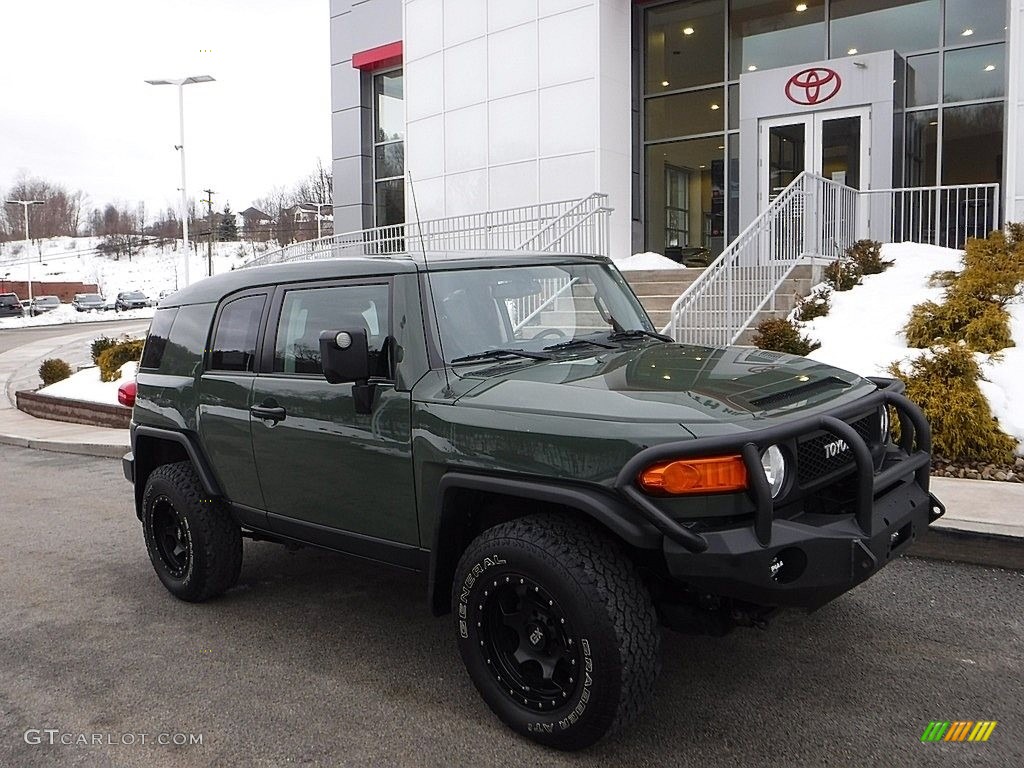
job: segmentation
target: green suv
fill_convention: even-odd
[[[608,259],[568,255],[474,252],[423,257],[354,257],[249,268],[204,280],[165,298],[156,311],[140,365],[129,455],[124,460],[150,559],[165,588],[184,601],[202,601],[228,591],[240,576],[243,538],[317,546],[425,574],[427,603],[436,615],[452,612],[455,637],[469,675],[491,709],[514,730],[553,748],[581,749],[636,717],[650,698],[659,662],[659,626],[718,635],[737,625],[761,626],[776,607],[817,608],[863,581],[903,551],[944,511],[929,491],[930,431],[925,419],[893,381],[863,378],[811,360],[752,348],[706,348],[678,344],[657,333],[631,290]]]

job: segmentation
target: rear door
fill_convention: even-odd
[[[202,444],[222,490],[231,502],[256,510],[264,509],[264,504],[252,450],[249,413],[256,366],[258,342],[269,310],[269,292],[260,288],[229,297],[218,308],[206,356],[205,368],[199,386],[199,410],[198,427]]]
[[[279,287],[265,336],[260,375],[256,378],[253,394],[252,436],[256,462],[271,528],[295,538],[322,538],[336,548],[358,551],[338,541],[367,545],[360,553],[379,557],[373,540],[418,544],[411,447],[411,394],[394,389],[392,285],[388,277]],[[371,414],[356,414],[351,384],[329,384],[322,375],[318,339],[321,331],[361,327],[367,330],[370,349],[377,361],[377,387]],[[335,536],[336,531],[355,535],[346,539]]]

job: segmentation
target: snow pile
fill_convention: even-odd
[[[687,269],[683,265],[669,259],[662,255],[651,252],[646,252],[626,257],[613,259],[616,266],[620,271],[653,270],[676,269]]]
[[[68,378],[38,390],[40,394],[74,400],[111,405],[118,405],[118,388],[123,384],[134,380],[137,374],[138,362],[128,362],[121,366],[119,380],[111,382],[100,381],[100,369],[96,367],[82,369]]]
[[[882,257],[895,263],[882,274],[864,276],[862,285],[845,292],[832,292],[830,314],[801,324],[805,332],[823,345],[807,357],[865,376],[888,376],[887,369],[890,363],[905,361],[922,354],[922,350],[908,347],[903,331],[913,306],[928,300],[941,301],[944,288],[928,286],[930,274],[942,270],[961,270],[963,251],[919,244],[883,244]],[[1024,304],[1010,306],[1013,338],[1018,346],[1004,350],[996,356],[976,355],[988,380],[979,383],[1003,429],[1024,445],[1024,351]]]

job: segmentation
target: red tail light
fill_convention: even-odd
[[[120,386],[118,390],[118,402],[123,406],[130,408],[135,405],[137,390],[137,385],[135,381],[130,381]]]

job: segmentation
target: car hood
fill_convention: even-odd
[[[518,360],[486,363],[474,368],[456,368],[461,393],[456,402],[461,406],[619,421],[679,422],[687,426],[703,423],[735,423],[772,418],[797,412],[812,412],[825,404],[829,407],[855,399],[876,388],[873,383],[854,374],[809,359],[771,351],[745,347],[712,348],[654,342],[588,354],[578,353],[546,361]]]

